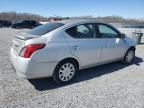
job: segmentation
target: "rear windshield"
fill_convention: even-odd
[[[35,35],[39,35],[40,36],[50,32],[56,29],[57,28],[58,28],[64,25],[65,24],[60,23],[56,23],[55,22],[51,23],[48,23],[35,28],[28,32],[30,34]]]

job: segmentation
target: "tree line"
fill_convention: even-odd
[[[98,17],[89,16],[73,17],[63,17],[59,16],[49,17],[44,17],[39,15],[28,13],[24,13],[8,12],[1,12],[0,15],[0,20],[7,20],[12,21],[25,20],[29,20],[44,21],[50,21],[52,19],[56,20],[71,19],[92,19],[105,22],[108,23],[115,23],[130,24],[139,24],[144,25],[144,19],[126,19],[122,17],[118,16],[114,16]]]

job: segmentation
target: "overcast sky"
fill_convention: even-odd
[[[57,15],[58,16],[84,16],[88,15],[97,16],[107,16],[116,15],[121,16],[127,18],[144,18],[144,0],[0,0],[0,12],[16,11],[17,12],[25,12],[37,14],[48,17]]]

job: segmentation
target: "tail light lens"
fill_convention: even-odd
[[[31,55],[36,51],[45,47],[45,44],[29,44],[31,45],[24,46],[21,51],[20,54],[20,56],[26,58],[30,58]]]

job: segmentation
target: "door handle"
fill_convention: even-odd
[[[73,45],[73,50],[79,50],[80,47],[76,45],[74,47]]]

